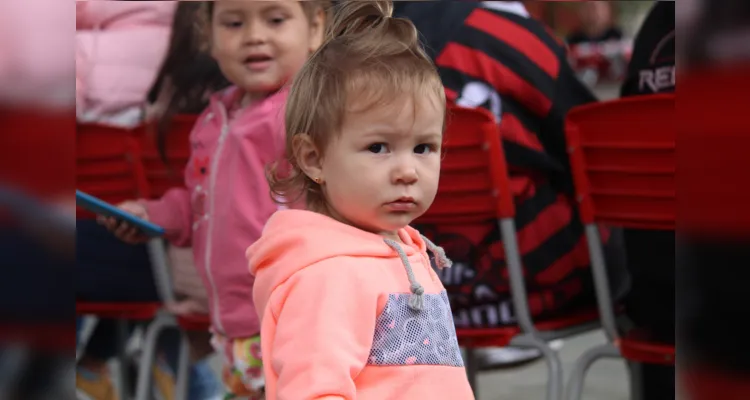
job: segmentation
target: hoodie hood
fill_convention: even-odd
[[[249,261],[250,271],[256,278],[253,289],[257,310],[264,309],[273,291],[295,273],[314,264],[327,259],[339,256],[381,258],[401,258],[412,286],[412,293],[420,297],[414,299],[414,309],[418,308],[423,289],[414,279],[407,257],[419,252],[423,253],[429,250],[434,253],[438,267],[449,267],[450,263],[442,250],[420,235],[418,231],[408,226],[402,229],[398,233],[403,245],[377,235],[340,222],[321,214],[303,210],[283,210],[275,213],[268,221],[264,229],[262,237],[247,249],[246,255]]]

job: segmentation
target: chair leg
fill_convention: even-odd
[[[188,391],[189,381],[190,355],[190,344],[187,338],[187,333],[181,330],[180,341],[180,348],[176,378],[176,383],[175,400],[186,400]]]
[[[165,329],[177,326],[172,318],[164,316],[159,316],[149,324],[144,337],[143,348],[138,370],[138,378],[136,388],[136,395],[135,400],[150,400],[152,392],[152,370],[155,360],[159,336]]]
[[[477,384],[478,366],[478,361],[476,355],[475,348],[471,347],[465,347],[464,350],[465,356],[464,354],[465,366],[468,380],[471,388],[476,398],[478,392]]]
[[[581,355],[575,364],[568,383],[565,400],[580,400],[582,393],[585,377],[588,370],[593,363],[599,359],[604,358],[621,358],[619,350],[612,343],[607,343],[589,349]]]
[[[556,351],[550,348],[546,342],[532,335],[527,334],[515,337],[511,342],[511,345],[518,346],[535,348],[541,351],[547,365],[548,373],[548,378],[546,400],[561,400],[563,396],[564,385],[563,382],[563,370],[562,363]]]
[[[147,243],[149,256],[151,262],[154,279],[159,296],[162,301],[169,303],[174,301],[175,299],[168,262],[168,257],[163,239],[159,238],[154,238]]]
[[[118,362],[118,381],[119,379],[118,394],[120,399],[128,399],[129,397],[131,381],[126,347],[129,337],[128,331],[129,321],[121,319],[116,321],[116,355]]]
[[[591,263],[591,269],[600,317],[602,328],[609,343],[615,343],[619,338],[615,315],[612,306],[612,300],[607,273],[607,268],[600,236],[599,227],[595,224],[587,224],[585,227],[585,232]]]
[[[92,316],[83,316],[82,318],[83,320],[80,331],[78,339],[76,345],[76,362],[80,361],[81,357],[83,357],[85,348],[89,341],[99,322],[98,317]]]

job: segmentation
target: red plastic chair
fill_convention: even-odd
[[[467,371],[472,387],[476,389],[476,368],[473,349],[481,347],[516,345],[537,348],[542,352],[548,365],[549,377],[547,389],[547,399],[559,399],[562,395],[563,387],[561,362],[556,353],[547,345],[547,341],[567,336],[594,328],[597,320],[597,312],[585,311],[563,318],[536,323],[531,318],[523,275],[523,268],[518,248],[514,218],[515,210],[501,139],[494,116],[484,109],[470,109],[451,106],[445,142],[445,156],[442,163],[440,182],[436,198],[430,209],[416,222],[440,225],[459,224],[464,226],[494,220],[498,221],[505,251],[514,309],[519,326],[490,329],[457,329],[458,341],[467,351]]]
[[[674,95],[653,95],[623,99],[577,107],[569,112],[566,123],[566,133],[571,164],[580,212],[587,238],[601,319],[608,343],[590,349],[579,358],[570,379],[566,400],[580,399],[586,371],[598,358],[623,356],[627,360],[644,363],[674,364],[675,346],[649,342],[644,332],[632,331],[621,338],[616,328],[601,241],[597,227],[600,223],[627,228],[644,229],[674,230],[676,216]]]
[[[750,394],[750,376],[746,373],[734,371],[721,371],[707,366],[702,369],[692,368],[679,372],[678,381],[691,400],[712,400],[716,399],[727,400],[746,400]]]
[[[5,105],[0,108],[0,126],[2,130],[0,137],[0,181],[4,187],[18,188],[28,195],[43,199],[69,196],[71,188],[75,186],[74,153],[73,141],[75,129],[75,110],[39,110]]]
[[[92,195],[114,204],[122,201],[145,196],[148,192],[148,184],[143,166],[140,160],[140,151],[138,141],[138,130],[132,130],[92,124],[79,124],[76,133],[76,170],[77,188]],[[119,303],[109,304],[77,302],[77,313],[95,315],[107,318],[141,320],[152,319],[160,303],[151,303],[123,304]],[[95,215],[79,208],[76,215],[80,219],[91,219]]]
[[[78,124],[76,134],[76,187],[80,190],[100,198],[113,204],[132,199],[148,195],[148,186],[143,165],[140,159],[140,146],[138,142],[139,131],[92,124]],[[77,214],[79,218],[94,218],[93,214],[79,209]]]
[[[127,129],[91,124],[78,124],[76,135],[76,167],[77,189],[81,190],[114,204],[122,201],[146,196],[149,191],[141,156],[140,146],[138,142],[139,129]],[[119,323],[117,343],[119,360],[122,366],[126,363],[125,347],[127,339],[127,321],[150,321],[156,318],[161,302],[117,303],[99,303],[76,301],[76,315],[116,319]],[[92,213],[79,209],[76,216],[80,219],[89,219],[94,217]],[[129,382],[128,368],[119,368],[121,382]],[[121,385],[120,398],[126,398],[125,385]]]
[[[747,118],[750,100],[746,94],[750,88],[750,75],[747,63],[713,63],[707,68],[688,70],[680,77],[680,118],[675,121],[680,149],[676,160],[679,174],[676,178],[680,197],[677,207],[677,214],[680,225],[680,233],[698,242],[704,241],[746,244],[750,234],[750,187],[746,184],[748,163],[747,150],[750,146],[750,122]],[[693,400],[750,400],[750,375],[734,365],[723,365],[722,356],[716,355],[712,361],[689,357],[681,361],[678,375],[686,398]],[[717,332],[723,332],[732,329],[741,329],[739,319],[709,328]],[[734,292],[723,295],[729,299],[741,294]],[[738,354],[745,354],[740,346],[733,344]],[[701,264],[700,269],[712,267]],[[723,279],[737,278],[728,276]]]

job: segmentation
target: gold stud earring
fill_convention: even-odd
[[[313,180],[318,184],[321,184],[322,183],[322,179],[318,177]]]

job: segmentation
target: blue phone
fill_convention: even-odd
[[[157,225],[137,217],[122,210],[104,201],[79,190],[76,190],[76,204],[81,207],[87,210],[97,214],[109,217],[113,217],[118,220],[123,221],[131,225],[136,227],[149,237],[159,237],[164,235],[164,229]]]

